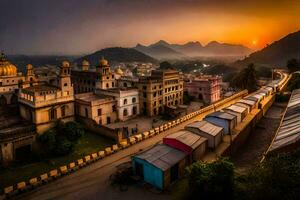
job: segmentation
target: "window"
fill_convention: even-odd
[[[147,98],[147,95],[144,91],[143,93],[143,97],[146,98]]]
[[[153,105],[156,106],[156,101],[154,101]]]
[[[153,95],[153,97],[156,97],[156,92],[154,92]]]
[[[136,98],[134,96],[132,99],[132,103],[135,103],[136,102]]]
[[[68,86],[68,84],[66,83],[64,83],[64,86]]]
[[[147,86],[143,86],[143,90],[146,90],[147,88]]]
[[[85,108],[85,117],[88,117],[88,110],[89,109]]]
[[[124,83],[123,86],[126,87],[127,87],[127,83]]]
[[[112,107],[112,111],[115,112],[116,110],[116,105],[113,105]]]
[[[109,83],[106,83],[106,88],[109,88]]]
[[[62,106],[61,109],[61,116],[64,117],[65,115],[65,106]]]
[[[124,109],[123,112],[123,116],[127,116],[128,114],[128,113],[127,109]]]
[[[133,115],[136,115],[137,113],[137,108],[138,107],[134,106],[132,112]]]
[[[55,109],[51,109],[49,115],[50,120],[52,120],[56,119],[56,110]]]
[[[112,75],[112,78],[114,78],[114,75]]]
[[[102,109],[98,109],[98,116],[101,116],[102,114]]]
[[[112,87],[114,87],[114,82],[112,82]]]
[[[124,99],[123,104],[126,105],[127,103],[127,99]]]

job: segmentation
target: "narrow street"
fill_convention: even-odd
[[[245,144],[236,152],[232,159],[237,169],[241,172],[245,172],[261,160],[263,153],[266,151],[275,135],[286,106],[288,104],[280,104],[275,102],[270,108],[267,112],[266,116],[263,117],[251,133]]]

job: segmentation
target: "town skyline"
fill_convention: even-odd
[[[223,43],[241,44],[255,50],[260,49],[290,33],[299,30],[300,26],[298,22],[300,3],[292,0],[273,3],[269,0],[263,1],[243,1],[237,0],[233,3],[218,0],[212,1],[203,0],[199,1],[127,1],[123,0],[113,1],[91,1],[83,3],[77,0],[67,1],[31,1],[21,2],[3,0],[0,5],[4,8],[0,22],[1,27],[0,34],[0,48],[9,54],[82,54],[109,47],[119,46],[126,47],[132,47],[139,43],[148,45],[159,40],[165,40],[171,43],[182,44],[191,41],[198,41],[204,45],[212,41],[217,41]]]

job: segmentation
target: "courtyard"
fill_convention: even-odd
[[[39,156],[32,156],[34,157],[30,162],[24,163],[13,163],[9,168],[5,168],[0,165],[0,188],[3,188],[21,181],[25,181],[31,178],[38,176],[51,170],[67,164],[80,158],[86,155],[96,152],[114,144],[114,141],[110,139],[97,134],[86,131],[83,137],[79,139],[75,147],[73,152],[67,155],[58,157],[49,157],[47,158]]]

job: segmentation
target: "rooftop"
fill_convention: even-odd
[[[158,145],[152,148],[135,156],[135,157],[146,161],[163,171],[165,171],[170,168],[184,158],[186,155],[185,153],[176,149],[175,149],[163,144]]]
[[[197,148],[198,146],[207,140],[207,139],[191,132],[186,130],[183,130],[176,132],[165,137],[165,138],[174,139],[175,139],[189,146],[193,149]]]
[[[59,90],[60,89],[54,86],[46,85],[37,85],[35,86],[34,86],[22,89],[23,91],[38,92],[51,91],[55,90]]]
[[[215,117],[228,120],[233,120],[237,117],[233,115],[231,115],[231,114],[219,111],[217,111],[213,113],[207,115],[207,117]]]
[[[110,99],[112,99],[112,97],[105,95],[99,94],[95,94],[92,92],[88,93],[84,93],[75,95],[75,99],[77,99],[88,102],[99,100]]]
[[[211,123],[204,120],[202,121],[197,121],[187,125],[186,127],[199,129],[201,131],[210,134],[208,135],[212,135],[214,136],[220,133],[223,129],[224,128],[215,125]]]
[[[280,126],[272,144],[271,143],[270,151],[272,151],[280,149],[300,141],[300,89],[298,89],[293,91],[287,107],[287,109],[283,118],[282,124]]]

